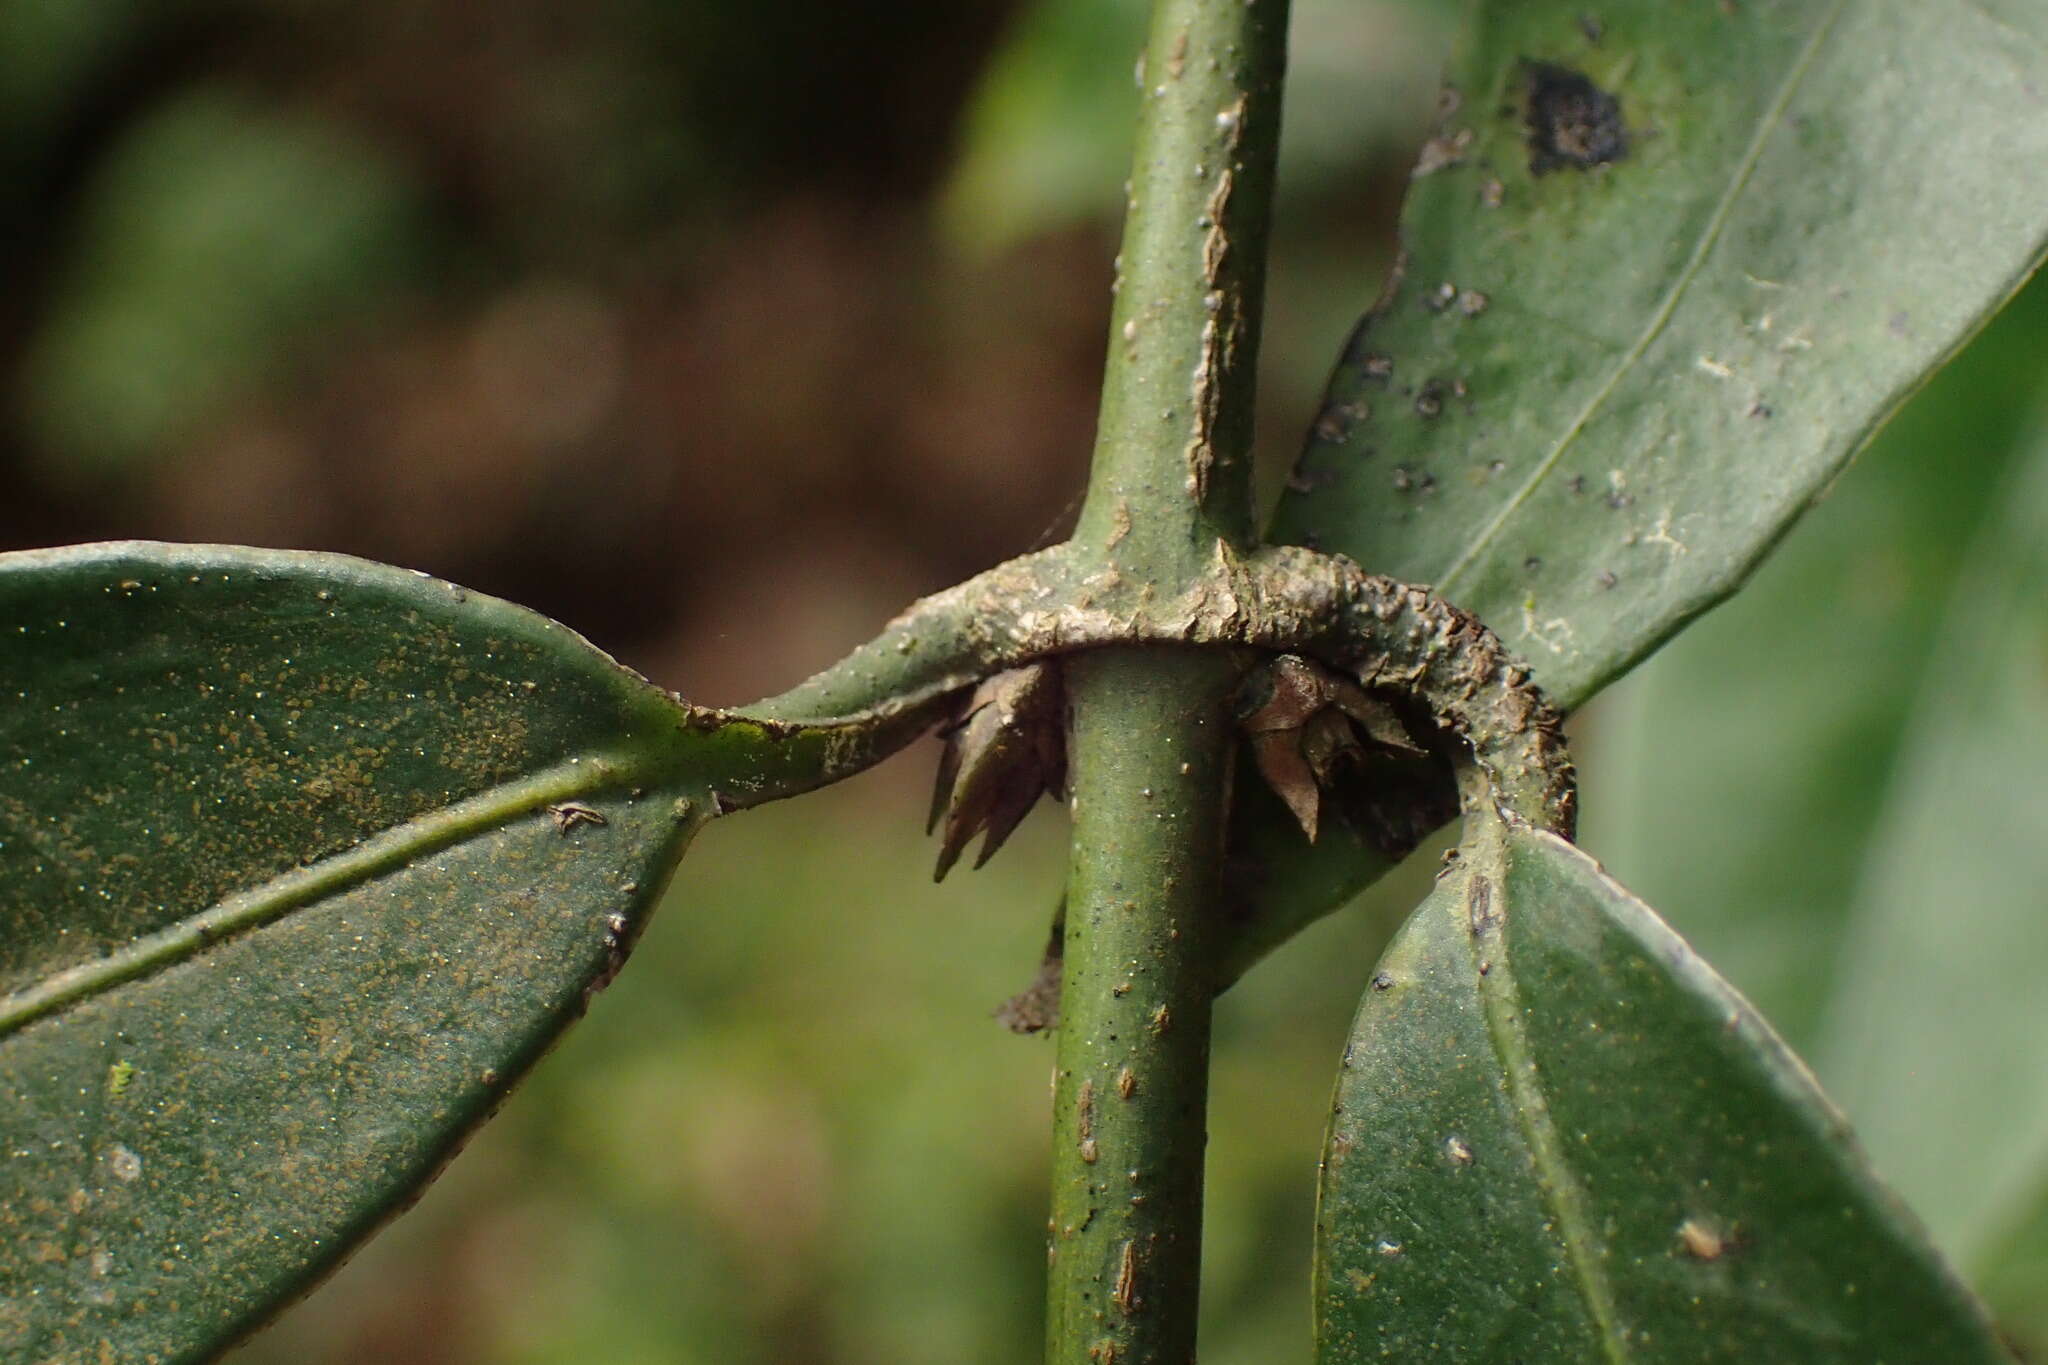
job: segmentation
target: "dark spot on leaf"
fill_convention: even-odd
[[[1532,574],[1541,570],[1542,562],[1540,557],[1532,555],[1526,558],[1523,565],[1524,571]]]
[[[1773,408],[1761,402],[1756,402],[1748,411],[1748,416],[1754,418],[1769,419],[1773,414]]]
[[[1581,17],[1579,21],[1579,27],[1588,42],[1595,45],[1599,44],[1604,36],[1604,25],[1600,19],[1593,15],[1588,14]]]
[[[1445,281],[1423,296],[1422,302],[1425,309],[1431,312],[1441,312],[1458,297],[1458,287],[1450,281]]]
[[[1525,115],[1530,153],[1529,171],[1536,176],[1564,167],[1586,169],[1620,160],[1628,153],[1627,135],[1616,98],[1594,85],[1585,75],[1564,67],[1532,61],[1525,63],[1527,86]]]
[[[1601,588],[1610,590],[1618,584],[1618,577],[1610,570],[1602,570],[1597,580]]]
[[[1395,983],[1394,978],[1388,973],[1384,971],[1378,971],[1371,980],[1371,988],[1377,992],[1383,992],[1392,988]]]
[[[1585,478],[1581,475],[1575,475],[1569,480],[1567,486],[1574,495],[1582,495],[1585,491]]]
[[[1426,419],[1433,419],[1441,414],[1446,386],[1441,380],[1433,378],[1426,381],[1414,400],[1414,409],[1418,415]]]

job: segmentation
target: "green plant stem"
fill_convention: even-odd
[[[1219,539],[1243,548],[1255,539],[1250,460],[1255,371],[1285,54],[1286,0],[1156,0],[1141,76],[1142,97],[1091,480],[1074,540],[1133,568],[1197,572]]]
[[[1074,813],[1057,1068],[1047,1350],[1048,1365],[1183,1365],[1195,1355],[1210,1012],[1216,981],[1222,857],[1234,743],[1228,700],[1237,674],[1231,658],[1211,648],[1118,645],[1068,660]],[[1250,458],[1254,375],[1285,50],[1286,0],[1156,0],[1142,72],[1142,104],[1091,483],[1072,545],[1103,593],[1140,585],[1164,599],[1196,586],[1223,558],[1249,553],[1255,540]]]
[[[1070,866],[1057,1078],[1048,1361],[1062,1365],[1114,1361],[1186,1362],[1194,1359],[1210,1023],[1219,917],[1220,855],[1232,744],[1228,698],[1236,673],[1223,654],[1132,646],[1073,655],[1066,675],[1078,709],[1071,756],[1074,850]]]

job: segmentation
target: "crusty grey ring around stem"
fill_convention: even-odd
[[[843,661],[789,691],[738,712],[771,725],[897,720],[993,673],[1079,649],[1137,643],[1231,646],[1303,654],[1349,673],[1364,685],[1407,694],[1427,707],[1440,725],[1465,740],[1484,785],[1465,800],[1488,799],[1502,814],[1571,839],[1575,822],[1575,781],[1558,714],[1494,633],[1473,616],[1422,588],[1365,572],[1349,559],[1291,546],[1268,546],[1241,557],[1219,542],[1209,571],[1183,593],[1163,598],[1151,584],[1125,579],[1113,559],[1085,562],[1071,543],[1005,563],[913,605]]]

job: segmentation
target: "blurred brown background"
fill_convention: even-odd
[[[0,0],[0,549],[125,536],[333,549],[417,568],[535,606],[694,700],[736,704],[787,686],[867,636],[906,601],[1059,535],[1086,474],[1144,6],[1137,0],[884,5],[400,0]],[[1005,1035],[986,1016],[1030,975],[1059,876],[1059,816],[1040,814],[988,872],[932,889],[920,830],[928,754],[821,797],[708,833],[629,971],[417,1209],[237,1359],[257,1362],[1021,1362],[1037,1358],[1049,1048]],[[1285,463],[1343,334],[1375,292],[1448,35],[1425,4],[1301,0],[1264,388],[1265,456]],[[1219,1066],[1208,1358],[1252,1363],[1305,1354],[1308,1207],[1328,1081],[1369,939],[1308,956],[1227,1011]]]
[[[0,545],[133,536],[337,549],[424,569],[555,614],[667,683],[707,701],[744,702],[822,665],[905,601],[1057,534],[1086,471],[1141,4],[828,5],[324,3],[311,0],[7,1],[0,5],[0,163],[8,268],[0,319]],[[1342,109],[1304,89],[1283,223],[1281,294],[1317,302],[1278,324],[1267,404],[1275,452],[1291,445],[1346,321],[1372,294],[1414,120],[1432,84],[1441,34],[1402,6],[1321,4],[1300,19]]]
[[[132,535],[339,550],[414,567],[538,607],[694,701],[735,704],[784,688],[860,641],[906,601],[1059,535],[1084,478],[1126,158],[1142,0],[1011,0],[998,6],[513,0],[0,0],[0,549]],[[942,1365],[1037,1360],[1050,1049],[987,1018],[1031,973],[1060,878],[1060,815],[1041,811],[986,871],[933,888],[921,826],[931,753],[916,752],[839,789],[711,828],[625,974],[413,1211],[236,1358],[238,1364]],[[1878,977],[1899,885],[1988,944],[2015,981],[2048,973],[2042,840],[2013,839],[1961,871],[1898,864],[1900,828],[1972,849],[1982,809],[2048,828],[2048,787],[2034,779],[1930,808],[1913,764],[1959,660],[2048,648],[2048,615],[1972,642],[1955,623],[1973,574],[1997,579],[2010,482],[2047,459],[2048,294],[2033,288],[1914,404],[1748,589],[1579,719],[1589,847],[1698,943],[1837,1083],[1844,985],[1924,991],[1938,957],[1907,955]],[[1378,943],[1427,878],[1429,854],[1284,950],[1221,1002],[1213,1115],[1203,1358],[1224,1365],[1307,1359],[1306,1273],[1315,1163],[1334,1060]],[[1453,17],[1423,0],[1298,0],[1259,420],[1267,469],[1285,464],[1343,334],[1375,294]],[[2047,1075],[1959,1011],[1912,1026],[1944,1074],[1987,1076],[1980,1107],[1919,1121],[1914,1077],[1875,1071],[1848,1099],[1881,1161],[2017,1334],[2048,1342],[2048,1107]],[[2004,1223],[1971,1219],[1995,1175]],[[2048,746],[2048,689],[2031,717]]]

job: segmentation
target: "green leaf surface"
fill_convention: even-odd
[[[1601,7],[1488,0],[1478,6],[1402,217],[1405,266],[1349,343],[1273,524],[1272,536],[1346,554],[1370,570],[1424,584],[1483,619],[1526,661],[1552,701],[1571,710],[1738,584],[1888,415],[2021,283],[2041,259],[2048,217],[2017,167],[2048,152],[2048,12],[2010,0],[1784,0],[1675,6],[1644,0]],[[1303,850],[1266,816],[1240,814],[1232,835],[1246,870],[1233,973],[1374,879],[1391,860],[1349,830]],[[1548,139],[1617,159],[1532,169],[1532,82],[1540,77]]]
[[[2016,0],[1762,0],[1727,6],[1636,0],[1596,7],[1501,2],[1481,4],[1403,215],[1406,267],[1348,347],[1276,523],[1276,536],[1344,552],[1371,570],[1422,583],[1483,618],[1528,661],[1554,701],[1574,706],[1732,588],[1886,416],[2036,265],[2048,223],[2026,167],[2048,156],[2048,11]]]
[[[1979,1311],[1864,1163],[1839,1116],[1767,1025],[1659,920],[1575,848],[1549,835],[1478,817],[1460,858],[1387,952],[1360,1009],[1337,1090],[1319,1204],[1315,1280],[1320,1361],[1439,1359],[1536,1362],[1986,1362],[2007,1360]]]
[[[1964,562],[1997,511],[1995,494],[2023,449],[2048,353],[2048,280],[2038,280],[1893,420],[1855,469],[1785,541],[1736,599],[1697,623],[1603,699],[1582,769],[1586,802],[1580,840],[1685,934],[1799,1048],[1810,1046],[1837,972],[1865,859],[1908,737],[1946,708],[1942,682],[1955,663],[1935,647]],[[2009,883],[2011,913],[2032,915],[2032,885],[2017,876]]]
[[[0,1092],[8,1098],[0,1192],[0,1356],[45,1362],[204,1359],[301,1291],[417,1190],[619,966],[691,834],[714,813],[826,781],[901,740],[914,723],[781,728],[683,705],[544,617],[421,575],[330,555],[131,543],[0,555]]]
[[[2039,891],[2048,876],[2037,832],[2048,827],[2048,795],[2026,773],[2042,752],[2048,705],[2038,607],[2048,578],[2037,552],[2043,453],[2039,380],[2048,352],[2048,292],[2039,281],[1909,407],[1859,466],[1741,595],[1619,687],[1593,732],[1585,841],[1686,933],[1802,1048],[1859,1127],[1877,1166],[1926,1219],[1931,1233],[2027,1349],[2048,1347],[2048,1081],[2035,1040],[2048,1033],[2036,984],[2048,970]]]

